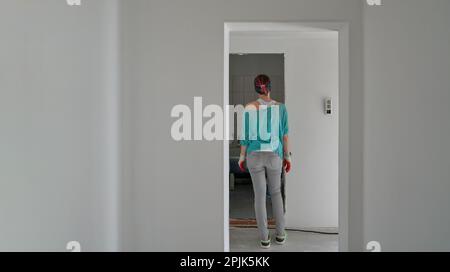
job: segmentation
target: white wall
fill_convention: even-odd
[[[229,21],[344,21],[350,23],[350,95],[349,99],[350,111],[350,127],[342,128],[350,136],[350,193],[350,222],[341,222],[351,226],[350,249],[362,250],[362,190],[362,40],[362,0],[302,0],[296,1],[282,0],[278,1],[258,0],[241,1],[229,0],[212,1],[206,0],[136,0],[122,1],[124,34],[123,45],[125,80],[123,84],[124,98],[125,142],[127,161],[124,180],[131,188],[124,192],[124,214],[130,215],[123,228],[123,248],[131,250],[179,250],[196,251],[223,250],[223,159],[222,142],[174,142],[170,136],[170,128],[174,119],[170,118],[170,112],[173,106],[180,103],[192,105],[194,96],[203,96],[205,104],[223,105],[223,78],[224,22]]]
[[[117,81],[118,77],[117,32],[117,2],[109,0],[83,1],[83,7],[70,7],[62,0],[2,0],[0,11],[0,125],[0,251],[14,250],[65,251],[67,241],[76,240],[82,243],[82,250],[117,250],[117,245],[117,131]]]
[[[231,34],[230,53],[286,53],[285,63],[286,83],[286,104],[288,108],[290,128],[290,149],[293,154],[293,170],[287,177],[287,215],[287,227],[292,228],[338,228],[338,109],[339,78],[338,39],[338,32],[308,32],[308,33],[244,34]],[[334,102],[333,115],[329,116],[324,115],[323,100],[329,96]]]
[[[450,144],[449,102],[450,42],[449,23],[450,1],[384,0],[382,7],[368,7],[362,0],[250,0],[246,1],[230,0],[148,0],[120,1],[120,26],[117,18],[116,1],[109,0],[83,1],[83,7],[68,7],[63,0],[2,0],[0,12],[0,125],[0,250],[63,250],[68,240],[79,240],[86,251],[116,249],[117,235],[116,227],[120,227],[121,250],[223,250],[222,144],[201,142],[175,143],[168,137],[172,120],[169,116],[172,105],[191,102],[193,96],[203,96],[206,102],[222,105],[223,67],[223,27],[225,21],[342,21],[350,23],[350,96],[342,99],[349,103],[349,114],[350,126],[339,128],[350,137],[349,194],[349,222],[339,222],[349,226],[349,249],[362,250],[363,242],[379,240],[385,250],[450,250],[449,181]],[[117,177],[121,173],[120,226],[118,220]],[[122,159],[123,175],[119,170],[118,153]],[[118,119],[123,136],[118,139]],[[118,98],[118,83],[123,93]],[[123,61],[118,63],[118,49]]]
[[[450,250],[450,199],[449,195],[450,189],[450,76],[450,1],[446,0],[423,1],[419,0],[383,0],[383,7],[365,7],[365,93],[364,206],[364,236],[366,241],[375,240],[380,241],[384,251],[406,250],[411,251]]]
[[[193,96],[203,96],[206,104],[223,104],[223,33],[225,21],[341,21],[350,23],[350,95],[347,99],[350,107],[350,126],[341,128],[350,137],[350,181],[349,222],[342,222],[350,227],[350,250],[362,249],[362,146],[363,142],[362,41],[362,0],[278,0],[251,0],[247,1],[227,0],[147,0],[119,1],[120,8],[111,0],[82,1],[82,7],[69,7],[63,0],[3,0],[0,12],[0,61],[1,114],[0,153],[0,250],[63,250],[68,240],[80,240],[84,250],[116,250],[116,241],[120,237],[120,250],[223,250],[223,166],[222,142],[174,142],[169,135],[171,123],[170,110],[176,103],[190,104]],[[118,124],[122,133],[118,138]]]

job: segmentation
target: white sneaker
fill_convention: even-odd
[[[281,245],[285,244],[287,238],[287,234],[285,231],[283,236],[282,234],[281,236],[279,235],[276,236],[275,241],[277,244]]]
[[[265,249],[269,249],[271,245],[271,239],[269,235],[269,239],[264,241],[265,240],[261,240],[260,243],[261,248]]]

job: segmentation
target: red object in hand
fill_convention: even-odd
[[[246,170],[244,166],[245,161],[240,161],[239,163],[239,167],[242,172],[246,172]]]
[[[283,162],[283,168],[285,169],[286,173],[289,173],[291,169],[291,161],[289,160],[284,159]]]

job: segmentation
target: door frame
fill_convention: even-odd
[[[339,232],[339,250],[344,252],[349,250],[349,149],[349,90],[350,86],[349,77],[349,24],[346,22],[224,22],[224,71],[223,108],[227,110],[229,103],[229,65],[230,43],[230,36],[232,32],[251,32],[255,31],[270,32],[284,32],[288,31],[303,32],[309,32],[329,30],[338,32],[339,46],[339,148],[339,163],[338,161],[339,169],[339,220],[338,224]],[[224,251],[229,253],[230,249],[229,218],[229,141],[224,140],[223,145],[223,170],[224,226]],[[229,135],[229,126],[230,122],[228,114],[224,114],[224,135]]]

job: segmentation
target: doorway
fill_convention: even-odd
[[[253,84],[254,79],[257,75],[262,74],[270,75],[272,88],[271,98],[281,103],[285,103],[285,91],[284,87],[285,79],[284,75],[285,61],[285,54],[272,54],[230,53],[230,105],[237,107],[241,105],[245,105],[255,100],[255,92]],[[238,163],[240,152],[240,143],[236,136],[230,140],[230,146],[229,150],[230,172],[229,180],[230,186],[230,226],[235,228],[256,227],[256,219],[253,204],[253,192],[251,179],[248,171],[244,172],[239,169]],[[272,218],[272,214],[270,197],[268,194],[267,199],[267,208],[269,225],[273,226],[274,222]],[[235,114],[231,123],[233,127],[231,131],[238,132],[238,116]],[[281,183],[284,184],[284,178]]]
[[[287,247],[285,251],[346,251],[348,235],[346,222],[348,207],[346,186],[348,190],[348,173],[344,168],[348,161],[346,154],[346,134],[341,132],[347,125],[347,111],[345,98],[348,94],[348,81],[345,77],[348,66],[347,52],[348,36],[347,24],[257,23],[227,23],[225,27],[225,45],[224,100],[226,105],[233,105],[239,102],[249,103],[254,96],[245,93],[252,88],[251,77],[258,73],[272,74],[277,101],[284,103],[285,97],[290,117],[293,158],[296,169],[284,180],[287,185],[285,200],[286,216],[288,230],[295,232],[290,236],[296,236],[298,232],[311,241],[307,234],[321,235],[318,241],[328,243],[325,247],[313,243],[308,247]],[[240,248],[232,245],[235,237],[243,234],[234,232],[235,227],[251,229],[256,227],[253,210],[253,197],[249,177],[244,174],[233,175],[233,164],[238,148],[236,140],[224,143],[224,251],[236,250]],[[226,118],[225,129],[228,136],[230,120]],[[331,112],[326,111],[325,106],[327,102],[332,104]],[[268,214],[270,219],[270,201],[267,202]],[[230,248],[230,226],[232,244]],[[257,244],[257,239],[249,243]],[[295,50],[302,53],[298,55]]]

